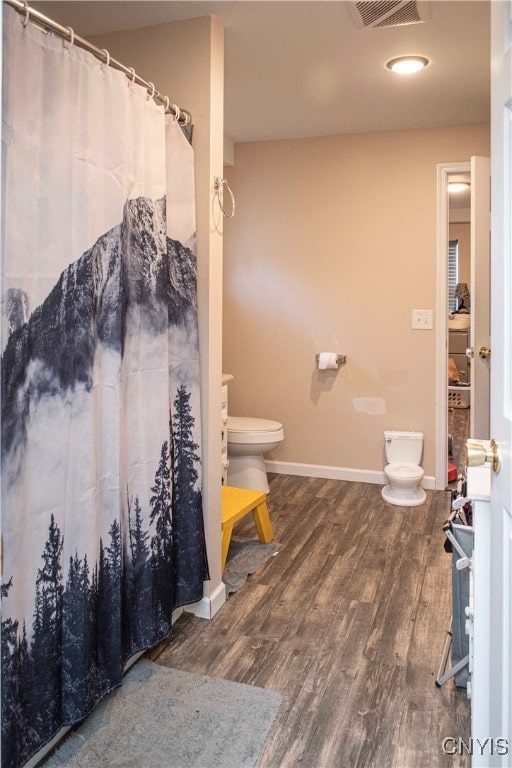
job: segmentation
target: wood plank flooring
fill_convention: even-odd
[[[450,619],[451,584],[450,557],[444,552],[441,526],[449,511],[449,494],[428,491],[426,504],[413,508],[394,507],[381,500],[380,486],[271,474],[268,504],[277,540],[282,543],[281,550],[234,595],[210,622],[185,614],[176,623],[170,641],[156,648],[151,657],[166,666],[246,683],[280,692],[284,700],[256,768],[425,768],[470,766],[469,757],[445,755],[441,749],[444,737],[469,737],[469,704],[464,693],[450,681],[438,690],[434,684]],[[257,538],[253,523],[246,518],[235,527],[235,535]]]

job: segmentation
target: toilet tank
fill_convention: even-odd
[[[417,432],[410,432],[389,430],[384,432],[385,452],[387,464],[398,463],[405,463],[419,466],[421,464],[423,448],[423,433]]]

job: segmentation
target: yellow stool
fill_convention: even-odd
[[[234,524],[249,512],[253,513],[255,523],[259,538],[262,543],[268,543],[274,539],[274,534],[268,511],[265,492],[228,486],[222,486],[222,571],[224,571]]]

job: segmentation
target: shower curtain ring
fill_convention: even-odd
[[[133,67],[128,67],[128,70],[131,75],[131,82],[134,83],[135,83],[135,79],[136,75],[135,71]]]
[[[64,46],[67,51],[71,49],[74,44],[74,39],[75,35],[74,30],[70,27],[65,27],[68,31],[69,35],[69,41],[65,41]]]
[[[175,122],[179,122],[181,116],[181,112],[179,108],[176,104],[171,104],[174,113],[173,115],[173,119]]]
[[[110,65],[110,55],[108,50],[104,49],[102,49],[102,51],[105,55],[105,60],[104,65],[105,63],[108,68]]]
[[[169,110],[170,105],[169,98],[170,97],[166,96],[164,98],[164,114],[168,112]]]
[[[22,25],[25,29],[29,20],[30,15],[30,11],[27,0],[24,0],[23,4],[25,9],[25,13],[24,17],[22,21]]]
[[[151,86],[151,90],[150,92],[148,88],[148,99],[153,98],[154,98],[155,94],[155,87],[153,83],[149,81],[147,85]]]

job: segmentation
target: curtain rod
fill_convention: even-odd
[[[145,80],[135,73],[134,69],[126,66],[112,57],[106,49],[100,49],[85,39],[74,33],[72,27],[65,27],[33,8],[29,7],[27,2],[19,0],[2,0],[21,14],[25,16],[24,27],[29,20],[45,29],[50,29],[69,41],[71,45],[76,45],[92,53],[106,64],[125,73],[128,78],[134,82],[145,87],[148,91],[151,97],[165,105],[165,112],[173,115],[182,127],[192,123],[192,116],[187,110],[181,109],[176,105],[171,103],[168,97],[159,92],[152,83]]]

